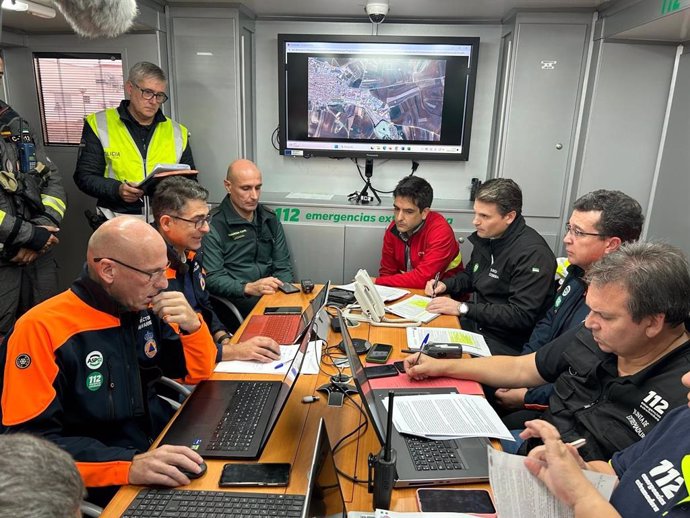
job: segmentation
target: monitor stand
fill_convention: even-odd
[[[357,204],[368,204],[373,202],[376,198],[377,204],[381,205],[381,199],[371,183],[371,179],[373,175],[373,159],[366,159],[365,166],[365,184],[363,188],[360,192],[355,192],[348,196],[348,200]],[[369,195],[369,189],[371,189],[372,196]]]

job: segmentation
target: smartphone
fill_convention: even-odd
[[[224,465],[218,487],[247,486],[288,486],[291,465],[288,463],[229,463]]]
[[[392,352],[393,347],[389,344],[375,343],[372,347],[368,352],[365,358],[366,362],[377,363],[386,363],[388,359]]]
[[[271,314],[278,315],[291,315],[295,314],[300,315],[302,312],[302,308],[298,306],[283,306],[279,307],[265,307],[263,314],[267,315]]]
[[[405,373],[404,362],[402,361],[395,361],[393,364],[396,369],[401,373]]]
[[[279,290],[286,294],[299,293],[300,289],[294,286],[293,284],[289,283],[283,283],[282,286],[279,286]]]
[[[497,514],[490,495],[487,490],[479,489],[431,489],[421,488],[417,490],[417,497],[419,508],[422,512],[456,512],[467,513],[486,518],[496,518]]]
[[[387,364],[383,365],[379,365],[370,367],[365,367],[364,371],[368,379],[371,379],[383,377],[390,377],[399,375],[397,368],[392,364]]]

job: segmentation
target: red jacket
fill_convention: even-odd
[[[442,272],[440,278],[450,277],[463,270],[462,260],[458,243],[451,227],[442,215],[434,211],[430,211],[421,229],[411,236],[408,242],[410,249],[410,258],[413,269],[407,273],[405,262],[405,251],[406,243],[402,239],[393,221],[385,231],[379,275],[375,284],[390,286],[423,289],[429,279],[433,279],[438,272]]]

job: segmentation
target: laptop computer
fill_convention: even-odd
[[[312,299],[310,303],[300,315],[255,315],[250,317],[245,328],[240,336],[240,341],[245,341],[255,336],[267,336],[273,339],[280,344],[289,344],[296,343],[301,337],[307,325],[318,312],[325,306],[330,285],[330,281],[328,281],[319,293]]]
[[[392,447],[397,453],[397,475],[394,487],[404,487],[466,483],[484,481],[488,480],[488,467],[487,446],[490,442],[484,438],[468,438],[437,441],[401,434],[393,427],[392,434]],[[385,444],[387,413],[382,400],[388,396],[389,389],[372,389],[363,366],[356,352],[343,317],[339,314],[342,335],[346,354],[351,367],[355,385],[361,397],[368,415],[381,444]],[[442,388],[406,389],[394,389],[396,396],[410,395],[424,393],[457,393],[456,388]]]
[[[274,493],[243,493],[231,491],[176,490],[172,489],[149,488],[141,490],[123,514],[121,518],[189,517],[190,510],[203,512],[203,516],[236,516],[255,515],[265,517],[298,518],[375,518],[374,512],[347,512],[325,424],[323,418],[319,422],[317,436],[310,469],[307,474],[308,484],[306,495]]]
[[[305,328],[300,345],[282,381],[249,381],[233,380],[229,381],[207,380],[200,382],[188,399],[159,444],[187,445],[205,458],[221,458],[225,459],[256,458],[260,456],[300,374],[315,319],[315,314]]]

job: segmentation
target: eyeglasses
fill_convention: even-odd
[[[114,262],[125,267],[147,276],[150,283],[152,283],[155,279],[159,279],[163,277],[170,266],[170,260],[164,268],[155,270],[151,272],[143,270],[125,263],[116,259],[108,257],[98,257],[93,259],[95,263],[99,262],[104,259],[106,259]]]
[[[580,230],[573,227],[569,224],[565,225],[566,230],[566,234],[569,233],[575,238],[580,238],[584,236],[589,236],[606,237],[606,234],[584,232]]]
[[[195,229],[201,229],[205,224],[209,224],[212,218],[212,214],[208,214],[207,216],[194,219],[188,219],[184,218],[174,215],[170,215],[170,217],[190,223],[194,224]]]
[[[163,92],[159,92],[157,93],[150,89],[144,89],[135,83],[131,83],[141,92],[142,97],[146,100],[150,100],[155,97],[156,101],[160,104],[164,103],[168,100],[168,96]]]

